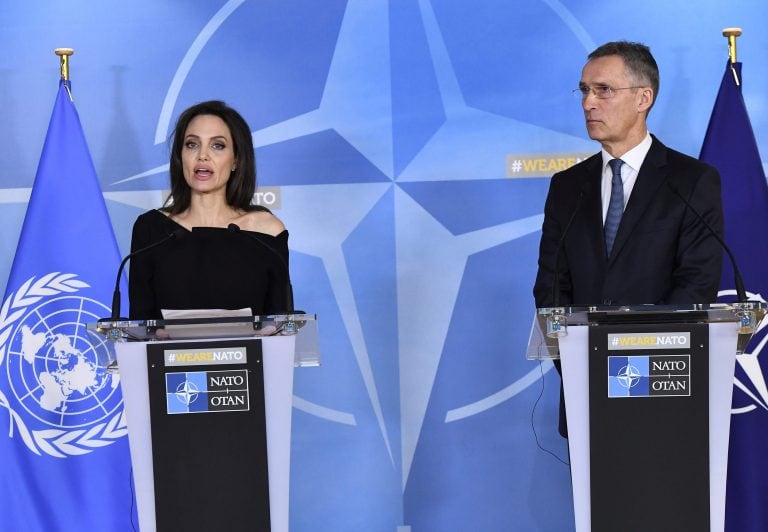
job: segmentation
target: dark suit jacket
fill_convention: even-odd
[[[654,137],[649,151],[641,167],[618,229],[611,256],[607,258],[603,232],[601,192],[602,158],[600,153],[552,177],[546,202],[539,257],[539,266],[534,292],[537,307],[553,307],[553,278],[557,251],[561,239],[559,306],[568,306],[711,303],[716,300],[720,278],[723,250],[707,228],[672,190],[676,189],[722,238],[723,222],[719,173],[713,167],[666,147]],[[567,437],[561,388],[560,433]],[[563,240],[563,233],[573,215],[571,225]]]
[[[681,194],[722,238],[723,220],[719,174],[713,167],[666,147],[654,137],[649,151],[641,167],[618,229],[611,257],[606,256],[603,232],[601,196],[602,159],[599,153],[583,162],[553,176],[546,202],[540,247],[539,266],[534,292],[537,308],[553,305],[552,285],[556,251],[568,221],[575,212],[570,228],[565,236],[560,257],[560,305],[681,304],[715,302],[721,274],[722,248],[706,227],[671,189],[670,185]]]

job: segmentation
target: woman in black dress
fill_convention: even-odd
[[[289,310],[290,288],[288,270],[288,234],[282,222],[266,208],[252,204],[256,184],[255,157],[250,128],[240,114],[221,101],[208,101],[190,107],[179,116],[174,132],[170,163],[171,192],[162,208],[139,215],[133,227],[131,247],[132,253],[167,238],[163,244],[133,257],[129,277],[130,319],[162,319],[162,309],[231,309],[250,308],[255,315],[279,313]]]

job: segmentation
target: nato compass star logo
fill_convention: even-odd
[[[210,411],[209,399],[208,372],[194,371],[196,372],[165,372],[166,413],[171,414],[185,414],[206,412]]]
[[[517,302],[531,300],[529,284],[513,283],[515,276],[533,276],[547,180],[511,180],[505,174],[505,161],[511,146],[524,152],[557,151],[563,146],[584,151],[595,151],[590,140],[548,128],[546,146],[541,143],[542,126],[469,101],[461,84],[470,73],[457,72],[437,14],[429,1],[399,13],[419,26],[420,47],[407,46],[391,31],[392,5],[357,1],[330,4],[312,15],[329,22],[318,26],[310,47],[295,39],[283,46],[284,34],[265,32],[237,50],[227,49],[226,56],[243,78],[230,86],[249,87],[242,98],[234,99],[252,107],[240,108],[253,128],[261,185],[279,185],[281,208],[276,213],[290,230],[291,271],[298,302],[321,317],[324,356],[334,355],[334,364],[324,367],[321,386],[304,380],[305,371],[298,371],[293,407],[316,418],[356,429],[360,441],[383,448],[377,474],[398,479],[405,492],[430,409],[439,408],[441,427],[485,412],[513,399],[541,379],[539,368],[531,368],[522,357],[513,363],[514,371],[499,383],[460,380],[460,371],[442,372],[443,379],[479,386],[459,402],[436,407],[431,401],[436,387],[453,388],[439,380],[441,369],[458,358],[455,334],[487,313],[504,326],[483,338],[493,344],[482,352],[490,356],[524,350],[531,317]],[[259,21],[261,4],[230,0],[203,27],[178,65],[163,100],[152,142],[164,145],[182,101],[191,103],[205,98],[195,81],[205,66],[221,57],[222,36],[234,26]],[[109,200],[146,210],[163,203],[169,165],[158,162],[147,170],[112,182],[118,189],[105,194]],[[297,51],[312,69],[290,69],[290,76],[301,75],[291,90],[277,96],[273,87],[286,85],[285,76],[272,79],[273,68],[252,69],[260,44],[273,50],[275,64],[294,64]],[[595,45],[557,5],[555,12],[589,51]],[[504,279],[503,286],[485,286],[489,271]],[[484,301],[464,305],[467,290]],[[407,83],[392,73],[408,67]],[[354,383],[339,391],[338,382]],[[517,106],[515,112],[525,114],[526,106]],[[498,361],[484,360],[489,368]]]
[[[649,393],[649,379],[650,357],[646,355],[618,356],[607,356],[607,390],[609,398],[646,397]]]
[[[620,384],[629,389],[637,385],[640,380],[641,374],[637,368],[631,365],[626,365],[620,369],[617,375],[617,379]]]
[[[753,337],[742,354],[736,354],[737,367],[734,382],[734,388],[732,414],[747,414],[761,408],[764,416],[768,409],[768,383],[764,377],[768,372],[765,368],[765,364],[761,364],[761,355],[768,342],[768,318],[764,318],[759,324]],[[719,290],[718,297],[719,302],[733,301],[737,294],[735,290]],[[767,302],[761,294],[747,291],[747,297],[749,301]]]
[[[177,387],[175,395],[177,399],[185,405],[188,406],[196,400],[199,395],[199,390],[197,386],[192,382],[186,380]]]

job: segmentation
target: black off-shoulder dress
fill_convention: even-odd
[[[161,309],[237,309],[250,307],[255,315],[282,313],[288,310],[288,232],[284,231],[274,237],[263,233],[204,227],[187,230],[158,210],[153,210],[140,215],[134,223],[131,246],[132,252],[159,241],[178,230],[183,229],[177,237],[131,259],[129,277],[130,319],[162,319]]]

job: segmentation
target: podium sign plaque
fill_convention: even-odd
[[[709,530],[709,431],[708,326],[704,324],[655,324],[650,332],[645,325],[611,325],[589,327],[589,427],[592,530],[649,530],[700,531]]]
[[[268,477],[261,339],[210,342],[149,344],[147,348],[154,487],[157,529],[190,531],[231,530],[251,530],[270,530]]]

